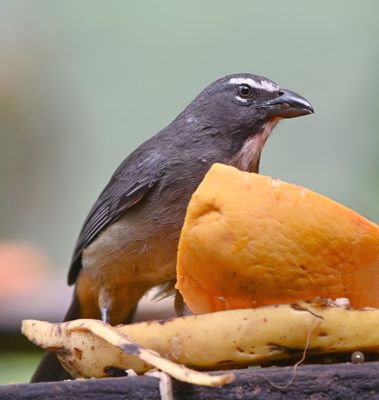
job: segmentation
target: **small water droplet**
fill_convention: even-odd
[[[354,364],[360,364],[364,363],[365,359],[365,357],[363,353],[359,351],[356,351],[352,353],[351,358],[351,362]]]

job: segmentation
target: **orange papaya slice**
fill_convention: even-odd
[[[266,176],[240,171],[230,166],[214,164],[192,197],[188,207],[179,243],[177,265],[177,286],[189,308],[195,313],[202,313],[228,309],[247,308],[275,304],[285,304],[318,298],[347,298],[353,308],[370,307],[379,307],[379,226],[350,209],[326,197],[305,188]]]

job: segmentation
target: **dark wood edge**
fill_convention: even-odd
[[[237,378],[235,382],[220,388],[212,388],[195,386],[174,381],[173,386],[174,398],[182,400],[192,399],[217,400],[236,399],[243,400],[260,399],[264,400],[287,399],[293,400],[300,399],[379,399],[379,362],[369,362],[358,365],[348,363],[324,365],[308,365],[300,366],[295,370],[291,367],[252,368],[233,371]],[[0,400],[6,400],[10,399],[15,400],[21,399],[32,400],[50,399],[55,400],[67,399],[76,400],[102,400],[106,399],[119,400],[140,400],[160,399],[159,382],[157,378],[142,376],[138,377],[96,379],[76,380],[46,383],[4,385],[0,387]]]

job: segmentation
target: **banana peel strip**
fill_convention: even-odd
[[[172,377],[178,380],[196,385],[209,386],[221,386],[232,382],[235,378],[234,374],[230,373],[226,373],[218,375],[212,375],[187,368],[161,356],[156,352],[146,348],[129,339],[127,335],[118,329],[102,322],[102,321],[90,319],[80,319],[58,324],[52,324],[47,322],[31,320],[24,320],[22,323],[22,331],[32,342],[43,347],[48,350],[53,349],[57,350],[57,354],[65,368],[74,375],[88,377],[75,367],[70,359],[72,355],[81,359],[83,352],[79,347],[74,347],[73,351],[69,350],[65,339],[81,333],[86,335],[88,340],[88,335],[92,335],[130,356],[135,357],[149,365],[165,372]],[[79,346],[80,341],[84,345],[87,343],[83,340],[79,340],[75,345]],[[96,348],[92,345],[90,350],[94,351]]]
[[[113,327],[96,320],[78,320],[57,324],[31,320],[23,320],[22,331],[31,341],[47,350],[56,351],[62,363],[74,377],[106,377],[106,366],[125,369],[132,369],[141,375],[154,367],[181,381],[210,386],[217,386],[231,382],[234,376],[230,374],[212,376],[188,369],[183,365],[201,370],[218,370],[227,368],[261,364],[296,357],[300,359],[306,348],[306,355],[315,355],[328,353],[379,352],[379,309],[354,310],[345,305],[339,306],[334,303],[301,303],[290,305],[267,306],[254,309],[243,309],[188,316],[162,321],[151,321]]]

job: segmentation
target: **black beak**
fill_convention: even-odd
[[[290,118],[302,116],[310,114],[314,112],[312,105],[304,98],[298,94],[289,90],[284,89],[279,92],[279,96],[277,98],[267,101],[264,106],[266,108],[267,106],[269,116],[275,117],[286,118]]]

